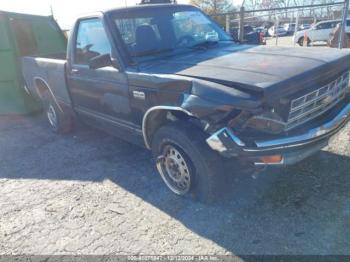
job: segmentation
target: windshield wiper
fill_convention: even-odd
[[[194,45],[190,46],[191,49],[206,49],[210,47],[211,46],[217,45],[219,41],[210,41],[206,40],[206,41],[201,42]]]
[[[166,52],[172,51],[175,49],[170,48],[166,48],[164,49],[153,49],[139,52],[135,52],[133,56],[136,57],[140,57],[145,56],[154,55]]]

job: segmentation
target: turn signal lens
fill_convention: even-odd
[[[261,157],[260,159],[262,163],[269,164],[274,163],[278,163],[282,162],[282,156],[280,155],[272,155],[274,156],[269,156]]]

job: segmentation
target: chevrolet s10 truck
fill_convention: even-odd
[[[45,57],[23,57],[22,64],[26,84],[31,93],[43,101],[49,123],[55,132],[69,132],[76,118],[126,140],[143,146],[152,151],[159,172],[166,185],[176,194],[194,196],[203,201],[210,200],[222,190],[221,186],[231,171],[249,170],[269,166],[281,166],[293,164],[311,155],[327,145],[330,138],[346,125],[350,117],[350,90],[349,86],[350,52],[342,50],[307,48],[288,48],[244,45],[238,44],[202,11],[190,5],[162,4],[158,5],[142,5],[99,12],[79,18],[71,32],[66,54],[55,54]]]

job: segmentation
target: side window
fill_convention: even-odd
[[[318,30],[323,29],[328,29],[332,28],[332,23],[330,22],[326,22],[319,24],[317,27],[317,29],[320,29]]]
[[[328,29],[332,28],[332,23],[328,22],[329,23],[325,23],[323,29]]]
[[[75,51],[75,58],[74,60],[75,64],[88,65],[89,61],[93,58],[102,55],[111,53],[111,47],[107,36],[102,23],[99,19],[90,19],[88,20],[84,20],[80,22],[77,35]]]
[[[316,26],[318,27],[316,27],[318,31],[319,30],[324,29],[325,28],[325,24],[323,23],[320,24]]]

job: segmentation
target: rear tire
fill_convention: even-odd
[[[301,37],[298,41],[299,46],[303,47],[304,45],[304,37]],[[307,47],[308,45],[309,47],[311,42],[309,38],[307,40]]]
[[[68,111],[63,108],[58,107],[57,103],[56,102],[49,93],[46,93],[43,98],[44,98],[43,103],[46,116],[50,126],[52,130],[56,133],[63,134],[72,131],[73,127],[73,117]]]
[[[153,155],[157,160],[157,168],[163,180],[169,189],[176,194],[185,196],[189,196],[202,202],[209,203],[213,202],[223,190],[225,183],[224,167],[223,158],[209,148],[205,141],[206,136],[201,130],[185,122],[178,121],[164,126],[157,130],[152,141],[152,151]]]

